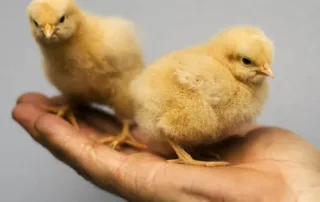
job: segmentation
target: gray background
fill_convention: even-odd
[[[119,15],[130,18],[136,22],[142,36],[144,49],[148,64],[169,51],[202,42],[207,40],[221,28],[235,23],[251,23],[262,27],[275,43],[276,50],[275,55],[274,71],[276,78],[271,81],[271,96],[260,122],[284,127],[292,130],[304,137],[320,148],[320,138],[317,125],[320,118],[319,109],[320,62],[319,58],[320,5],[319,1],[300,1],[270,0],[266,1],[258,0],[227,1],[204,0],[165,0],[161,1],[139,0],[78,0],[79,5],[92,11],[106,15]],[[1,158],[0,173],[0,202],[89,202],[122,201],[95,188],[80,177],[67,167],[54,159],[47,151],[32,141],[30,137],[16,124],[11,120],[11,110],[19,94],[28,91],[40,91],[50,95],[57,93],[55,89],[45,80],[40,67],[39,52],[29,33],[25,9],[29,1],[23,0],[16,1],[10,0],[3,0],[0,5],[1,41],[0,51],[1,55],[0,66],[1,80],[0,87],[2,94],[0,113],[1,144],[0,151]]]

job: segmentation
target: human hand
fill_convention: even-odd
[[[17,105],[13,111],[13,116],[16,121],[25,128],[32,138],[49,150],[56,157],[74,169],[85,178],[105,190],[116,194],[130,201],[228,201],[232,202],[245,201],[289,202],[293,201],[306,202],[318,201],[320,197],[320,153],[309,143],[291,132],[278,128],[258,126],[244,132],[243,137],[228,140],[214,147],[223,160],[230,162],[232,166],[211,168],[167,163],[165,159],[147,152],[139,152],[129,148],[119,152],[94,141],[103,134],[119,132],[120,128],[110,117],[96,110],[88,108],[82,108],[77,115],[81,130],[77,130],[64,120],[42,110],[38,106],[42,104],[50,104],[61,102],[61,99],[49,99],[40,94],[30,93],[20,97]],[[135,136],[139,137],[139,131],[134,131]],[[142,138],[149,146],[153,144]]]

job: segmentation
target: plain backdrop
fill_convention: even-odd
[[[233,24],[251,24],[260,26],[275,43],[275,59],[273,67],[276,79],[270,80],[271,86],[271,95],[263,115],[259,118],[259,122],[283,127],[291,130],[302,136],[320,148],[319,124],[320,78],[320,41],[319,37],[320,25],[320,3],[315,0],[294,1],[284,0],[236,0],[230,1],[200,0],[77,0],[80,6],[94,12],[104,15],[116,15],[126,17],[136,22],[142,41],[148,65],[157,58],[170,51],[206,41],[220,29]],[[55,159],[45,149],[33,142],[23,129],[18,126],[11,118],[11,111],[19,95],[24,92],[31,91],[39,91],[52,96],[58,92],[45,79],[42,72],[38,49],[30,35],[25,10],[29,0],[3,0],[0,4],[0,21],[1,25],[0,40],[0,77],[1,100],[0,111],[1,146],[0,151],[0,202],[89,202],[123,201],[96,188],[80,177],[72,170]]]

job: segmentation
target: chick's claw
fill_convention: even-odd
[[[132,147],[141,150],[147,149],[148,148],[144,145],[140,143],[135,140],[131,139],[131,136],[125,137],[127,136],[122,133],[116,136],[113,136],[101,139],[100,142],[100,143],[105,144],[109,144],[113,149],[117,149],[120,146],[124,144],[130,145]]]
[[[41,105],[41,108],[44,109],[44,110],[57,115],[59,117],[64,118],[72,124],[75,128],[79,129],[79,126],[74,115],[73,114],[71,108],[71,106],[66,104],[67,105],[57,106]]]
[[[174,150],[178,156],[178,159],[170,160],[167,161],[170,163],[176,163],[183,164],[200,166],[211,167],[226,166],[230,164],[228,162],[218,161],[201,161],[193,159],[191,155],[187,153],[184,149],[177,144],[172,141],[169,141],[169,143]]]
[[[185,160],[178,159],[175,159],[171,160],[167,160],[167,162],[172,163],[182,164],[191,165],[201,166],[210,167],[217,167],[222,166],[220,167],[227,166],[230,164],[227,162],[220,162],[216,161],[218,162],[212,161],[200,161],[192,159],[187,159],[189,160],[183,159]]]
[[[109,144],[113,149],[117,149],[120,146],[124,144],[130,145],[132,147],[141,150],[147,149],[147,146],[140,143],[134,139],[130,133],[129,128],[129,123],[125,121],[122,132],[118,135],[116,136],[112,136],[100,139],[100,141],[99,142],[103,144]]]

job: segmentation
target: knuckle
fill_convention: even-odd
[[[41,115],[36,119],[34,123],[34,127],[35,129],[39,129],[41,126],[42,125],[49,119],[47,118],[51,116],[51,114],[43,114]]]
[[[17,104],[23,103],[28,97],[29,94],[27,93],[25,94],[23,94],[18,97],[16,103]]]

